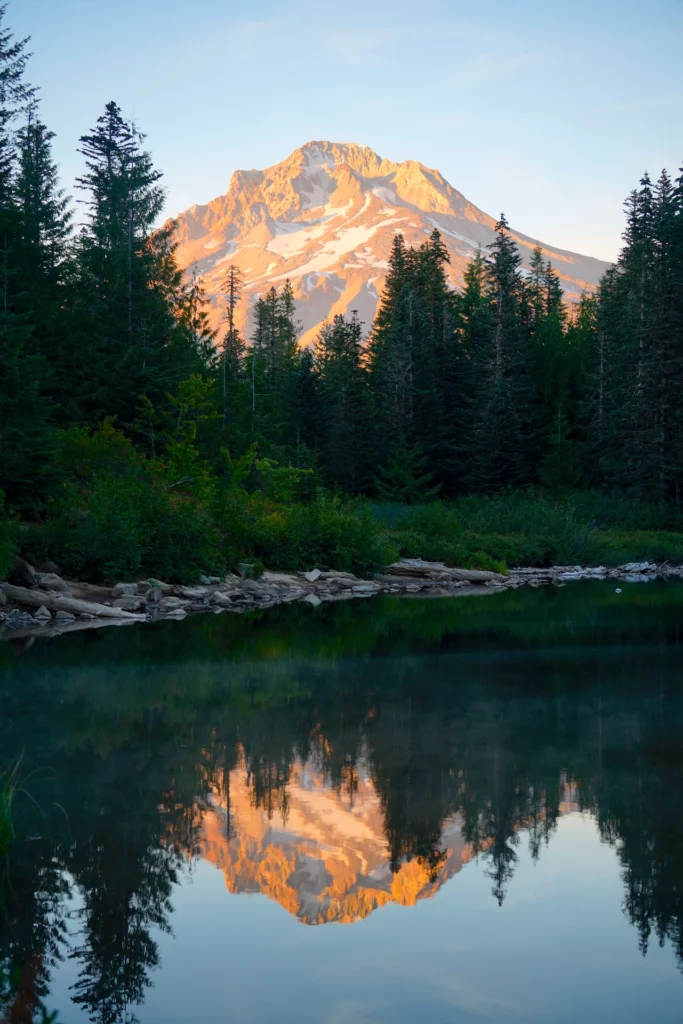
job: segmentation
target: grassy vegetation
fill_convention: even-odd
[[[330,494],[320,487],[314,473],[280,466],[251,452],[235,461],[224,451],[217,471],[200,459],[192,445],[177,445],[166,461],[148,459],[119,431],[108,422],[92,434],[78,429],[62,433],[60,455],[65,477],[57,498],[50,502],[41,521],[20,525],[0,512],[0,579],[6,573],[16,548],[31,562],[55,561],[68,576],[93,581],[112,581],[150,574],[176,582],[194,581],[200,573],[233,571],[240,560],[257,560],[271,568],[295,571],[314,567],[372,574],[400,557],[420,557],[462,567],[501,570],[517,565],[586,564],[614,565],[641,558],[683,563],[683,515],[672,508],[585,491],[558,498],[539,488],[418,505],[379,505]]]
[[[5,578],[14,558],[16,551],[16,524],[11,518],[4,514],[5,510],[5,494],[0,489],[0,578]]]
[[[0,860],[5,860],[15,836],[14,805],[17,793],[20,787],[18,779],[19,775],[20,761],[0,773]]]
[[[421,557],[463,567],[499,570],[518,565],[541,566],[556,564],[595,564],[616,565],[633,560],[650,559],[658,561],[683,562],[683,517],[669,507],[628,501],[590,492],[580,492],[558,499],[538,488],[488,497],[468,497],[451,504],[439,502],[421,506],[372,506],[373,517],[404,557]]]
[[[191,446],[178,446],[167,461],[145,459],[122,433],[107,422],[93,434],[78,430],[62,433],[60,459],[66,476],[57,499],[51,502],[42,521],[23,524],[17,536],[21,553],[34,564],[49,559],[60,565],[65,574],[90,581],[112,581],[149,573],[173,582],[190,582],[203,572],[219,573],[234,569],[241,560],[259,560],[270,567],[293,570],[321,567],[372,574],[399,556],[399,551],[368,508],[357,502],[324,492],[310,470],[299,471],[256,456],[255,451],[234,462],[226,451],[219,471],[211,470]]]

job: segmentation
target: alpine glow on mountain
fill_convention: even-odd
[[[200,850],[203,857],[223,872],[230,893],[260,893],[274,900],[304,924],[355,923],[391,902],[406,907],[429,898],[464,867],[491,845],[491,839],[483,835],[477,850],[465,839],[461,814],[455,812],[444,819],[440,839],[440,858],[432,866],[421,857],[407,857],[391,867],[384,813],[368,766],[360,763],[352,796],[329,785],[314,764],[297,761],[288,780],[286,809],[257,806],[244,763],[229,773],[229,811],[225,795],[211,793],[204,816]],[[566,785],[557,811],[562,815],[578,810],[574,788]]]
[[[184,268],[196,267],[214,304],[214,323],[219,323],[225,303],[221,287],[226,268],[232,262],[243,272],[247,302],[242,304],[240,327],[249,335],[249,314],[255,300],[273,285],[279,289],[288,277],[291,281],[303,330],[301,344],[313,342],[323,320],[356,309],[369,330],[381,293],[393,236],[400,231],[409,245],[418,245],[437,227],[450,253],[450,283],[457,288],[462,284],[465,267],[480,246],[484,250],[493,239],[496,219],[478,209],[444,179],[440,172],[413,160],[397,163],[381,158],[372,149],[354,144],[313,141],[294,151],[286,160],[264,170],[238,170],[233,174],[227,193],[202,206],[196,205],[178,216],[179,264]],[[557,269],[567,300],[576,302],[582,291],[593,291],[607,266],[603,261],[542,244],[544,255]],[[538,241],[513,230],[525,267]]]

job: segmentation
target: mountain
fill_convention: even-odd
[[[439,172],[413,160],[396,164],[359,145],[316,141],[295,150],[285,161],[264,170],[242,170],[234,172],[227,193],[202,206],[196,205],[178,216],[179,263],[185,269],[195,264],[214,303],[213,323],[219,324],[222,314],[221,280],[229,263],[234,262],[244,273],[246,303],[242,303],[241,328],[249,334],[253,304],[272,284],[279,288],[290,277],[303,330],[302,345],[313,341],[323,319],[356,309],[369,331],[382,289],[393,235],[400,230],[410,245],[419,245],[436,226],[442,234],[451,256],[450,281],[455,288],[462,284],[465,267],[480,245],[484,249],[493,239],[496,220],[476,207],[448,183]],[[543,244],[544,255],[555,265],[568,299],[575,301],[583,290],[594,290],[608,263]],[[525,266],[537,241],[513,230]]]
[[[443,821],[440,845],[443,857],[433,877],[417,858],[404,862],[394,875],[391,870],[382,809],[368,770],[359,767],[353,798],[326,784],[324,776],[310,763],[297,762],[288,783],[286,804],[269,815],[264,808],[255,805],[247,771],[243,767],[230,771],[230,820],[227,815],[226,800],[212,793],[204,816],[200,855],[223,872],[230,893],[260,893],[272,899],[305,924],[350,923],[361,920],[388,903],[410,906],[432,895],[476,855],[462,835],[461,820],[457,813]],[[578,809],[570,786],[559,811],[564,814]]]
[[[447,855],[432,882],[426,868],[413,858],[392,875],[380,803],[369,776],[361,774],[353,800],[324,784],[323,778],[306,764],[297,765],[288,786],[286,814],[277,809],[269,819],[265,809],[254,806],[245,771],[232,771],[230,781],[231,826],[235,832],[228,843],[226,805],[214,796],[211,809],[205,814],[201,855],[223,872],[230,893],[261,893],[270,897],[305,924],[350,923],[363,918],[389,902],[408,906],[432,895],[473,856],[461,837],[459,819],[445,821],[441,844]]]

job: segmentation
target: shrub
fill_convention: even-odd
[[[74,428],[60,432],[60,464],[66,480],[88,484],[96,476],[128,477],[139,473],[145,462],[144,458],[137,452],[129,438],[114,426],[112,420],[106,420],[91,434],[86,428]]]
[[[377,571],[397,558],[400,552],[366,509],[344,503],[338,499],[320,495],[314,503],[267,511],[253,520],[253,539],[254,553],[267,565],[294,571],[315,567],[362,573]]]
[[[622,531],[604,531],[598,534],[599,544],[599,561],[607,565],[617,565],[645,559],[676,564],[683,564],[683,533],[676,533],[661,531],[635,531],[626,533]]]
[[[221,538],[208,509],[190,496],[169,492],[157,485],[148,492],[148,502],[145,508],[145,536],[142,561],[143,567],[172,582],[194,581],[201,572],[224,572],[226,567],[225,560],[221,553]]]
[[[624,531],[683,531],[683,510],[670,503],[660,502],[649,502],[638,498],[628,497],[622,494],[606,494],[597,490],[571,493],[566,499],[575,507],[577,516],[584,521],[593,522],[599,530],[614,529]]]
[[[22,546],[28,557],[41,559],[48,556],[59,562],[67,573],[89,580],[118,580],[149,573],[173,581],[184,582],[194,580],[201,571],[219,571],[223,567],[218,533],[207,512],[189,496],[171,492],[158,480],[147,474],[129,478],[114,476],[107,473],[97,477],[88,489],[69,485],[55,517],[43,525],[30,528],[24,533]]]
[[[187,493],[173,485],[168,475],[178,467],[150,461],[136,451],[130,440],[107,420],[92,433],[77,429],[61,433],[62,461],[69,479],[52,505],[50,518],[44,524],[32,524],[22,530],[22,549],[31,561],[50,557],[63,566],[66,572],[88,580],[116,580],[149,573],[176,582],[194,581],[199,573],[223,569],[220,538],[204,495],[212,496],[213,484],[193,449],[187,456],[192,462],[192,476],[197,479],[198,494]]]
[[[452,539],[462,533],[465,528],[458,506],[439,501],[420,506],[414,506],[405,517],[400,518],[400,528],[417,532],[427,536]]]
[[[14,560],[17,548],[16,540],[17,536],[17,529],[16,522],[5,511],[5,497],[4,492],[0,490],[0,579],[6,579],[10,568]]]
[[[391,506],[372,507],[374,518],[393,523],[391,534],[404,557],[421,557],[470,568],[500,568],[504,566],[603,563],[611,566],[644,559],[677,562],[683,561],[683,534],[670,531],[633,529],[640,519],[650,523],[678,522],[675,512],[651,505],[588,493],[556,498],[537,488],[519,492],[508,492],[488,497],[470,496],[451,504],[440,502],[404,509]],[[628,524],[620,529],[600,529],[596,521]]]

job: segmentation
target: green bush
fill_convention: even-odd
[[[460,559],[469,559],[476,550],[496,560],[513,564],[548,564],[558,560],[570,563],[590,559],[597,547],[597,530],[593,523],[581,519],[572,505],[540,491],[508,492],[491,497],[472,496],[451,504],[438,502],[412,508],[402,515],[391,514],[396,530],[423,537],[422,551],[443,552],[438,558],[452,560],[458,551]]]
[[[683,533],[677,533],[661,531],[633,531],[628,533],[621,531],[603,531],[598,534],[599,546],[599,561],[607,565],[617,565],[645,559],[674,564],[683,564]]]
[[[251,498],[243,488],[231,488],[217,492],[212,509],[212,518],[219,537],[221,562],[233,570],[240,561],[254,559],[254,524],[263,514],[263,503],[258,499]]]
[[[218,532],[206,511],[189,496],[168,491],[161,482],[148,475],[126,478],[104,474],[95,479],[87,490],[70,485],[54,519],[24,532],[22,547],[29,558],[39,559],[49,557],[59,562],[66,573],[82,579],[112,581],[150,574],[176,582],[193,581],[200,572],[217,571],[223,569]]]
[[[405,516],[399,518],[397,524],[400,529],[407,529],[427,536],[452,539],[463,533],[466,528],[458,506],[439,501],[419,506],[413,506]]]
[[[17,551],[17,527],[16,523],[5,511],[5,497],[4,492],[0,490],[0,579],[6,579]]]
[[[253,520],[253,553],[269,566],[293,571],[314,568],[369,573],[376,571],[398,558],[399,551],[366,509],[348,505],[337,499],[322,495],[311,505],[292,505],[286,508],[267,511]]]
[[[60,495],[52,504],[50,517],[43,524],[30,524],[22,530],[21,547],[29,560],[53,559],[61,565],[66,573],[86,580],[109,581],[150,574],[176,582],[194,581],[199,573],[224,569],[220,537],[210,510],[198,495],[185,492],[171,485],[165,464],[152,462],[137,452],[128,438],[107,421],[93,433],[76,429],[61,433],[61,457],[68,479]],[[202,484],[204,466],[193,467]]]
[[[649,502],[620,494],[607,494],[595,491],[571,493],[566,500],[574,506],[577,517],[586,522],[592,522],[600,530],[643,531],[683,531],[683,510],[670,503],[658,502]]]
[[[492,496],[470,496],[453,503],[437,502],[411,508],[391,505],[371,506],[371,513],[377,522],[386,523],[403,557],[420,557],[469,568],[501,568],[505,566],[546,566],[556,564],[616,564],[643,559],[683,561],[683,534],[660,529],[665,522],[681,523],[674,511],[655,505],[609,497],[591,492],[578,492],[559,499],[536,487],[525,491],[507,492]],[[651,530],[636,529],[639,523],[654,524]]]
[[[74,428],[60,432],[60,448],[59,455],[60,467],[66,480],[83,484],[88,484],[98,476],[127,477],[138,474],[145,463],[145,459],[135,448],[131,440],[121,431],[116,428],[111,420],[106,420],[92,433],[84,428]]]
[[[395,529],[393,535],[405,557],[421,557],[467,568],[502,569],[506,566],[525,565],[548,565],[560,562],[571,564],[590,561],[598,550],[597,531],[592,524],[578,521],[572,507],[541,492],[518,492],[490,497],[469,497],[452,504],[437,502],[411,509],[402,515],[392,514]]]

